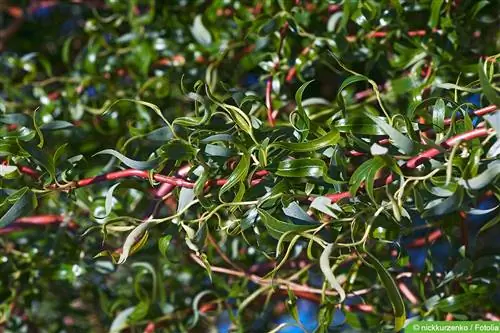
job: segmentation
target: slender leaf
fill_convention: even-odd
[[[329,133],[321,137],[303,143],[281,142],[275,142],[269,145],[269,147],[277,146],[291,151],[298,152],[305,152],[319,150],[335,144],[340,140],[340,133],[336,129],[332,129]]]
[[[495,105],[500,105],[500,98],[497,93],[495,89],[492,86],[488,79],[484,70],[484,67],[482,62],[481,61],[478,65],[478,70],[479,80],[481,85],[482,91],[486,97],[489,101],[491,103]]]
[[[344,301],[346,297],[346,294],[344,290],[333,274],[330,264],[329,257],[333,249],[334,244],[328,244],[323,251],[320,257],[319,264],[320,262],[320,268],[324,275],[326,279],[334,290],[336,290],[339,294],[340,302]]]
[[[12,202],[13,204],[2,216],[0,219],[0,228],[6,227],[20,217],[28,214],[37,206],[37,202],[35,194],[27,187],[24,187],[9,196],[6,200],[8,202]]]
[[[442,0],[432,0],[431,7],[431,14],[429,20],[429,25],[431,28],[435,28],[438,24],[440,13],[441,8],[444,1]]]
[[[158,160],[157,158],[152,160],[146,161],[139,161],[131,159],[116,151],[112,149],[105,149],[101,151],[100,151],[92,156],[101,155],[111,155],[117,158],[127,166],[131,168],[142,170],[147,170],[155,168],[158,164]]]
[[[292,239],[294,235],[292,233],[294,232],[297,233],[303,232],[309,230],[318,226],[317,224],[307,225],[301,225],[285,222],[277,219],[272,216],[267,211],[259,209],[258,211],[260,218],[269,232],[269,235],[278,240],[287,232],[293,232],[286,235],[283,240],[288,241]]]
[[[335,184],[340,182],[333,179],[328,175],[328,168],[324,161],[319,159],[311,158],[304,158],[302,159],[287,160],[280,162],[277,170],[276,175],[289,178],[306,177],[310,177],[319,178],[323,180],[328,183]]]
[[[394,144],[404,152],[408,154],[412,153],[414,149],[414,145],[411,139],[405,136],[397,130],[385,122],[374,116],[367,114],[367,116],[381,128],[391,139]]]
[[[191,32],[193,35],[197,42],[204,46],[209,46],[212,42],[212,38],[210,33],[206,27],[204,26],[201,15],[197,15],[194,20],[193,24],[191,28]]]
[[[238,164],[229,177],[227,181],[221,188],[219,192],[219,197],[222,197],[222,195],[234,187],[239,184],[244,187],[243,183],[247,176],[249,171],[250,163],[250,157],[248,153],[244,153],[241,157]]]
[[[373,266],[377,273],[383,285],[386,290],[392,305],[394,313],[395,318],[394,329],[395,332],[399,332],[403,327],[406,320],[406,313],[404,304],[403,300],[394,280],[384,266],[379,262],[377,258],[370,253],[366,252],[367,256],[365,258],[366,261]]]

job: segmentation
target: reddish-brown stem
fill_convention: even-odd
[[[283,26],[281,27],[280,32],[280,38],[278,50],[278,56],[281,57],[282,50],[283,46],[284,40],[286,36],[289,26],[288,22],[285,22]]]
[[[391,32],[383,31],[371,31],[365,35],[365,38],[369,39],[378,38],[385,38]],[[410,37],[422,37],[428,34],[431,31],[421,30],[415,30],[411,31],[408,31],[406,34]],[[350,36],[346,36],[347,41],[350,42],[354,42],[358,39],[356,35],[348,35]],[[434,29],[433,28],[432,33],[436,33],[441,34],[443,30]]]
[[[29,167],[25,166],[19,166],[18,168],[21,173],[31,176],[31,177],[36,179],[39,178],[40,174],[35,170]]]
[[[20,231],[24,230],[23,229],[22,227],[14,225],[10,225],[3,228],[0,228],[0,235],[8,234]]]
[[[125,169],[98,176],[87,178],[71,183],[69,187],[82,187],[101,182],[105,181],[131,177],[137,177],[145,179],[150,179],[150,173],[144,170],[130,169]],[[175,177],[166,176],[159,174],[152,174],[151,178],[161,183],[165,183],[170,184],[177,186],[190,188],[194,188],[194,183]],[[52,185],[51,188],[58,189],[57,185]]]
[[[324,293],[329,296],[336,296],[337,292],[329,290],[326,291],[297,283],[287,280],[278,278],[268,279],[257,275],[231,269],[211,265],[211,271],[214,273],[219,273],[242,278],[246,278],[255,283],[263,286],[276,285],[277,289],[286,290],[284,291],[290,290],[297,294],[297,293],[313,295],[320,295]],[[189,256],[198,264],[205,269],[205,265],[199,257],[192,253]],[[352,292],[349,296],[354,295],[358,295],[365,292],[365,290]],[[312,297],[311,296],[311,300],[317,299]]]
[[[497,111],[497,106],[495,105],[491,105],[474,111],[473,110],[473,114],[476,116],[483,116],[487,114],[492,113]],[[450,125],[452,121],[452,118],[448,118],[444,120],[444,124],[446,125]]]
[[[20,231],[27,227],[32,226],[39,226],[64,223],[66,217],[62,215],[39,215],[37,216],[31,216],[21,217],[17,219],[10,225],[6,227],[0,229],[0,234],[8,234],[14,232]],[[69,229],[77,229],[78,225],[70,220],[67,225]]]
[[[297,297],[311,301],[317,303],[321,303],[321,295],[313,294],[301,291],[297,291],[297,290],[293,292]],[[286,296],[288,295],[288,290],[280,289],[279,292],[281,295]]]
[[[42,225],[44,225],[56,223],[60,223],[64,221],[64,216],[60,215],[41,215],[39,216],[35,216],[21,217],[16,220],[15,223],[20,224]]]
[[[155,196],[160,198],[163,197],[169,193],[173,191],[173,190],[176,186],[172,184],[166,183],[165,183],[161,185],[155,193]],[[182,178],[184,179],[190,171],[191,167],[189,164],[188,164],[178,169],[177,173],[176,171],[176,177]]]
[[[442,145],[445,149],[453,146],[463,141],[469,141],[481,137],[485,136],[492,132],[492,130],[484,128],[481,128],[466,132],[451,138],[445,141]],[[438,155],[441,151],[437,149],[433,148],[419,154],[408,161],[405,166],[408,169],[414,169],[418,166],[425,162],[425,161]],[[350,191],[341,192],[332,194],[325,195],[333,202],[339,201],[344,198],[350,198],[351,196]],[[391,173],[383,182],[379,182],[380,186],[384,184],[387,185],[391,183],[395,180],[393,175]],[[311,201],[316,197],[311,197],[307,198]]]
[[[53,189],[77,188],[105,181],[131,177],[137,177],[145,179],[149,179],[151,174],[147,171],[134,169],[127,169],[102,175],[84,179],[59,187],[56,184],[49,187]],[[481,128],[460,134],[445,141],[442,145],[446,148],[453,146],[459,142],[472,140],[472,139],[488,135],[491,131],[485,128]],[[438,149],[432,148],[417,155],[406,163],[406,169],[413,169],[427,160],[436,156],[441,152]],[[153,174],[151,177],[158,182],[170,184],[181,187],[194,188],[194,183],[179,178],[166,176],[159,174]],[[333,202],[339,201],[344,198],[352,197],[349,191],[325,195]],[[227,183],[227,179],[208,180],[205,186],[221,186]],[[388,184],[395,180],[392,174],[387,177],[383,183]],[[256,178],[251,181],[252,186],[259,184],[264,179],[260,178]],[[268,171],[263,171],[258,174],[266,175]],[[308,197],[309,201],[314,200],[314,197]]]
[[[373,31],[369,33],[365,36],[365,37],[369,39],[372,38],[382,38],[387,36],[387,32],[381,31]]]
[[[340,10],[341,9],[341,5],[335,4],[330,4],[328,7],[328,13],[331,14],[332,14]]]
[[[222,250],[219,246],[217,242],[209,232],[207,235],[207,238],[210,243],[214,248],[221,258],[228,264],[238,271],[242,271],[244,270],[235,263],[229,259],[229,258]]]
[[[349,191],[343,192],[331,194],[324,195],[327,197],[332,201],[330,202],[336,202],[341,200],[342,199],[347,198],[351,198],[352,196],[350,192]]]
[[[417,30],[415,31],[410,31],[408,32],[408,36],[412,37],[417,36],[425,36],[427,32],[424,30]]]
[[[359,102],[368,97],[372,95],[373,93],[373,89],[369,88],[370,89],[367,89],[357,92],[354,96],[355,101]]]
[[[0,51],[4,49],[6,43],[21,27],[24,21],[24,17],[22,9],[18,7],[9,7],[7,10],[8,14],[14,18],[14,19],[10,25],[4,29],[0,30]]]
[[[60,186],[53,184],[48,187],[50,189],[57,189],[64,190],[88,186],[94,184],[111,180],[114,180],[131,177],[138,177],[144,179],[148,179],[152,178],[159,183],[188,188],[194,188],[195,183],[187,181],[177,177],[167,176],[159,174],[151,174],[147,171],[134,169],[127,169],[113,172],[105,174],[87,178]],[[264,180],[260,177],[268,174],[268,171],[261,170],[261,171],[256,172],[256,177],[249,182],[252,186],[258,184]],[[209,180],[205,183],[205,187],[214,186],[221,186],[227,183],[227,179],[218,179],[214,180]]]
[[[20,18],[24,16],[22,8],[14,6],[12,6],[6,9],[6,10],[9,15],[14,18]]]
[[[497,106],[495,105],[492,105],[476,110],[472,112],[475,116],[483,116],[487,114],[492,113],[497,111]],[[355,150],[351,150],[346,152],[347,157],[348,156],[362,156],[366,154]],[[383,145],[388,144],[390,143],[389,139],[385,138],[380,140],[376,143]],[[444,125],[450,125],[452,120],[452,118],[448,118],[444,119]],[[433,130],[431,129],[422,133],[424,134],[424,135]]]
[[[148,171],[133,169],[127,169],[80,180],[62,186],[52,185],[48,188],[55,189],[61,189],[82,187],[105,181],[131,177],[137,177],[145,179],[149,179],[150,177],[159,182],[181,187],[193,188],[195,184],[180,178],[166,176],[159,174],[150,175]],[[460,134],[445,141],[441,146],[448,148],[462,141],[467,141],[488,135],[492,131],[485,128],[481,128]],[[421,153],[408,161],[406,164],[406,169],[413,169],[423,163],[427,160],[436,156],[440,153],[440,150],[433,148]],[[333,202],[346,198],[352,197],[349,191],[325,195]],[[205,186],[221,186],[227,183],[227,179],[220,179],[216,180],[208,180]],[[251,181],[252,186],[259,184],[264,179],[260,178],[256,178]],[[385,184],[391,183],[394,179],[392,174],[385,179]],[[258,172],[258,176],[264,176],[268,174],[268,171],[263,170]],[[308,197],[309,201],[314,200],[314,197]]]
[[[416,248],[425,246],[430,244],[437,240],[443,236],[443,234],[441,230],[436,230],[424,237],[416,239],[406,246],[406,248]]]
[[[156,326],[154,322],[149,322],[143,332],[144,333],[154,333],[156,329]]]
[[[291,82],[295,76],[297,71],[296,66],[294,66],[290,68],[286,76],[286,82]],[[309,47],[306,47],[301,51],[300,56],[304,56],[310,51],[311,47],[312,46],[307,46]]]
[[[294,66],[292,67],[291,67],[287,73],[286,78],[286,82],[291,82],[295,76],[297,70],[295,66]]]
[[[39,178],[40,175],[39,175],[38,171],[35,170],[29,167],[20,165],[17,165],[17,167],[20,173],[28,175],[33,178],[35,179]],[[0,164],[5,165],[9,165],[9,162],[6,160],[2,160],[4,161],[0,161]]]
[[[491,321],[500,321],[500,317],[492,313],[489,312],[485,314],[484,318]]]
[[[410,303],[414,305],[419,304],[419,300],[418,299],[414,294],[407,286],[405,283],[401,282],[399,284],[398,282],[398,287],[403,295],[410,301]]]
[[[345,307],[347,311],[354,312],[373,313],[375,312],[375,310],[373,306],[369,304],[357,304],[353,305],[346,305]]]
[[[364,38],[368,39],[385,38],[391,32],[381,31],[373,31],[366,34]],[[406,33],[409,37],[422,37],[430,33],[430,31],[422,30],[413,30]],[[297,70],[295,66],[290,68],[286,76],[286,82],[291,82],[295,76]],[[358,39],[356,35],[348,35],[344,38],[350,43],[355,43]],[[432,29],[432,33],[442,34],[442,30]],[[309,47],[306,47],[300,54],[304,54],[309,51]],[[493,61],[486,56],[482,56],[482,58],[487,58],[488,61]],[[338,7],[331,7],[336,9],[337,11]],[[336,4],[332,6],[337,6]],[[479,36],[474,36],[477,37]]]
[[[480,128],[470,131],[466,132],[451,138],[445,141],[442,145],[443,147],[448,148],[454,146],[462,141],[469,141],[480,137],[487,136],[492,130],[484,128]],[[422,164],[426,161],[438,155],[441,151],[436,148],[432,148],[421,153],[410,160],[406,164],[406,168],[413,169]]]
[[[256,177],[263,177],[269,174],[269,171],[265,170],[259,170],[255,172],[254,175]]]
[[[268,121],[270,126],[273,127],[275,126],[275,123],[273,115],[272,98],[272,77],[267,80],[266,87],[265,98],[265,102],[267,109],[267,113]]]

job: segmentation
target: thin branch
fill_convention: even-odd
[[[481,137],[486,136],[494,131],[492,129],[482,128],[477,129],[462,133],[447,140],[440,145],[446,148],[452,147],[462,141],[469,141]],[[436,148],[432,148],[421,153],[410,160],[406,164],[406,168],[413,169],[422,164],[426,161],[436,156],[442,152]]]
[[[443,234],[441,230],[437,230],[428,234],[427,236],[415,239],[411,243],[406,246],[408,248],[417,248],[425,246],[430,244],[434,242],[443,236]]]
[[[131,177],[137,177],[145,179],[153,179],[159,182],[181,187],[194,188],[195,183],[187,181],[183,179],[159,174],[152,174],[146,170],[126,169],[105,174],[76,181],[60,186],[56,184],[51,185],[46,189],[59,190],[70,190],[76,188],[82,187],[105,181]],[[463,141],[469,141],[481,137],[486,136],[493,132],[493,129],[480,128],[466,132],[450,138],[441,144],[445,148],[449,148]],[[419,154],[408,161],[405,166],[408,169],[414,169],[418,166],[441,153],[441,151],[435,148],[432,148]],[[326,195],[334,202],[346,198],[352,197],[349,191],[342,192]],[[227,179],[219,179],[215,180],[208,180],[205,185],[206,187],[213,186],[221,186],[227,183]],[[394,177],[391,173],[384,181],[378,181],[379,184],[386,185],[394,181]],[[263,180],[257,177],[251,180],[251,185],[254,186]],[[312,196],[307,199],[311,202],[316,197]],[[267,171],[260,174],[267,175]],[[491,113],[492,107],[488,107]]]
[[[20,29],[24,21],[24,15],[22,9],[18,7],[10,7],[7,11],[14,19],[10,25],[6,28],[0,31],[0,52],[4,49],[7,41]]]
[[[246,278],[257,284],[263,286],[267,286],[272,285],[282,290],[291,290],[294,292],[319,295],[324,294],[328,296],[338,296],[338,292],[330,290],[325,290],[314,288],[304,285],[297,284],[287,280],[279,278],[273,279],[266,279],[254,274],[248,274],[244,272],[217,266],[210,266],[210,270],[213,272],[242,278]],[[192,253],[191,252],[190,256],[197,264],[206,269],[205,265],[199,257]],[[368,292],[365,290],[362,290],[353,292],[348,295],[349,296],[359,295]]]
[[[155,193],[155,196],[161,198],[168,194],[174,190],[176,186],[172,184],[165,183],[161,185]],[[192,167],[188,164],[178,169],[175,176],[180,178],[185,179],[191,168]]]
[[[405,283],[401,282],[399,284],[398,282],[398,287],[402,294],[409,300],[411,304],[415,305],[419,304],[420,301],[418,299],[414,294],[408,287]]]
[[[491,105],[471,112],[471,115],[478,116],[484,116],[484,115],[496,112],[498,110],[496,105]],[[348,156],[364,156],[365,154],[364,152],[360,152],[355,150],[351,150],[346,152],[347,157]],[[386,138],[380,140],[376,143],[383,145],[388,144],[391,142]],[[444,125],[450,125],[452,121],[452,118],[448,118],[444,119]],[[422,132],[426,134],[434,130],[432,129],[429,130],[424,132]]]
[[[268,121],[270,126],[273,127],[275,126],[275,123],[273,115],[272,98],[272,77],[270,77],[267,81],[266,85],[265,102],[267,109],[267,113]]]
[[[41,226],[57,224],[66,224],[68,228],[73,230],[78,228],[78,224],[70,220],[64,215],[38,215],[32,216],[21,217],[17,219],[12,223],[4,228],[0,228],[0,234],[9,234],[11,233],[25,230],[28,227],[37,226]]]
[[[222,259],[228,264],[238,271],[243,272],[244,272],[244,270],[231,260],[229,258],[222,250],[219,246],[217,242],[209,232],[207,235],[208,240]]]

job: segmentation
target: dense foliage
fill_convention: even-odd
[[[96,1],[12,1],[12,6],[1,2],[0,75],[0,331],[11,332],[196,332],[217,331],[256,332],[399,331],[411,320],[494,320],[500,309],[499,184],[500,124],[498,86],[498,4],[494,1],[448,0],[396,1],[390,0],[298,1]]]

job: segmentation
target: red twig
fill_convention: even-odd
[[[6,43],[21,27],[23,23],[24,19],[24,15],[22,9],[18,7],[10,7],[6,10],[9,15],[13,17],[14,19],[7,28],[0,30],[0,51],[4,49]]]
[[[491,105],[474,111],[473,110],[473,114],[476,116],[483,116],[487,114],[492,113],[497,111],[497,106],[495,105]],[[444,124],[446,125],[450,125],[452,120],[452,118],[448,118],[444,120]]]
[[[20,173],[28,175],[35,179],[39,178],[40,175],[39,175],[38,171],[35,170],[29,167],[20,165],[17,165],[18,170]],[[5,165],[9,165],[9,162],[6,160],[1,161],[0,159],[0,164]]]
[[[422,247],[424,246],[432,243],[443,236],[443,234],[441,230],[436,230],[424,237],[416,239],[406,246],[408,248],[415,248]]]
[[[272,77],[267,80],[266,87],[265,101],[267,109],[267,113],[268,121],[270,126],[273,127],[275,126],[275,123],[273,115],[272,98],[271,96],[272,92]]]
[[[173,191],[173,190],[176,186],[172,184],[167,183],[163,183],[158,189],[155,193],[156,198],[157,197],[163,197],[169,193]],[[182,178],[184,179],[187,175],[189,172],[191,168],[191,166],[187,164],[179,169],[176,173],[176,177]]]
[[[354,96],[354,99],[358,102],[372,95],[373,93],[373,89],[369,88],[362,91],[357,92]]]
[[[13,233],[14,232],[22,231],[23,229],[22,227],[13,225],[12,225],[1,228],[0,229],[0,235]]]
[[[340,10],[341,9],[341,5],[335,4],[330,4],[328,7],[328,13],[331,14],[332,14]]]
[[[422,30],[415,30],[406,32],[407,36],[412,37],[422,37],[432,32],[433,33],[442,34],[443,32],[442,30],[434,29],[432,31]],[[387,37],[390,32],[384,31],[371,31],[363,37],[367,39],[372,39],[383,38]],[[295,76],[297,70],[295,66],[290,68],[286,76],[286,82],[291,82]],[[355,43],[359,38],[355,35],[348,35],[344,38],[350,43]],[[309,51],[310,47],[306,47],[301,53],[301,55],[305,55]],[[339,7],[332,7],[334,11],[339,9]],[[493,61],[490,57],[486,60]],[[482,56],[482,58],[487,58],[486,56]],[[475,38],[480,37],[478,36],[474,36]],[[336,4],[332,6],[337,6]]]
[[[144,170],[130,169],[126,169],[118,171],[112,172],[106,174],[97,176],[83,179],[69,184],[69,187],[73,187],[75,188],[82,187],[105,181],[131,177],[137,177],[145,179],[150,179],[150,173]],[[194,183],[175,177],[166,176],[159,174],[153,174],[151,177],[155,180],[161,183],[165,183],[170,184],[177,186],[190,188],[194,188]],[[52,188],[57,188],[57,185],[52,185]]]
[[[410,31],[408,32],[408,36],[412,37],[419,36],[424,36],[428,33],[424,30],[417,30],[415,31]]]
[[[315,301],[319,298],[309,295],[316,295],[320,296],[323,292],[328,296],[336,296],[337,292],[329,290],[326,291],[286,280],[278,278],[271,279],[262,277],[257,275],[242,271],[211,265],[211,271],[214,273],[219,273],[236,277],[245,278],[253,282],[262,286],[275,285],[277,286],[276,290],[284,290],[285,292],[289,290],[293,291],[295,294],[307,297],[306,294],[310,296],[308,299]],[[189,255],[197,264],[204,268],[206,267],[200,258],[193,253]],[[355,291],[347,296],[355,295],[359,295],[366,292],[366,290],[361,290],[359,291]]]
[[[156,326],[154,322],[149,322],[143,332],[144,333],[154,333],[156,329]]]
[[[327,197],[333,202],[336,202],[342,199],[347,198],[351,198],[352,196],[350,192],[346,191],[347,192],[343,192],[331,194],[324,195]]]
[[[353,305],[346,305],[345,307],[347,311],[352,312],[375,313],[375,310],[373,306],[374,305],[366,304],[357,304]]]
[[[256,177],[263,177],[269,174],[269,171],[265,170],[259,170],[255,172],[254,175]]]
[[[297,69],[296,66],[294,66],[290,68],[286,76],[286,82],[288,82],[288,83],[292,81],[296,74]],[[310,51],[311,47],[312,46],[307,46],[309,47],[306,47],[301,51],[300,56],[304,56]]]
[[[462,244],[466,247],[464,248],[468,248],[468,227],[466,222],[465,221],[467,215],[464,211],[460,211],[459,214],[461,218],[460,219],[460,229]]]
[[[151,174],[147,171],[134,169],[127,169],[76,181],[60,187],[56,185],[49,186],[54,189],[78,188],[105,181],[131,177],[137,177],[145,179],[149,179]],[[453,146],[459,142],[464,141],[468,141],[480,137],[485,136],[490,133],[490,129],[480,128],[453,137],[444,142],[443,145],[446,148]],[[193,188],[195,184],[180,178],[166,176],[159,174],[154,174],[150,177],[159,182],[181,187]],[[406,168],[413,169],[427,160],[434,157],[441,152],[437,149],[433,148],[421,153],[407,162]],[[325,195],[333,202],[339,201],[344,198],[351,198],[351,193],[347,191],[338,193]],[[208,180],[205,186],[221,186],[227,183],[227,179]],[[253,178],[250,184],[253,186],[261,182],[263,178]],[[388,184],[394,180],[392,174],[387,177],[383,183]],[[266,175],[268,171],[261,171],[258,175]],[[314,197],[309,197],[308,200],[314,200]]]
[[[159,182],[181,187],[193,188],[195,184],[180,178],[166,176],[159,174],[150,175],[148,171],[133,169],[127,169],[80,180],[59,187],[56,185],[49,186],[54,189],[78,188],[105,181],[131,177],[137,177],[145,179],[149,179],[150,177]],[[447,140],[442,144],[444,148],[449,148],[462,141],[468,141],[476,138],[486,136],[492,131],[485,128],[480,128],[460,134]],[[436,156],[440,153],[440,150],[432,148],[417,155],[406,163],[406,168],[413,169],[423,163],[427,160]],[[326,195],[333,203],[344,198],[351,198],[350,192],[345,192],[335,193]],[[227,181],[227,179],[220,179],[216,180],[208,180],[205,186],[223,186]],[[261,182],[263,178],[253,178],[250,184],[253,186]],[[385,180],[385,184],[391,183],[394,179],[391,173]],[[268,171],[263,170],[258,172],[257,176],[263,175],[264,176],[268,174]],[[308,197],[309,201],[314,200],[314,197]]]
[[[410,37],[422,37],[430,33],[430,32],[435,33],[442,34],[443,32],[442,30],[434,29],[432,31],[420,30],[415,30],[406,32],[406,34]],[[371,31],[365,35],[365,39],[383,38],[387,37],[391,32],[389,31]],[[347,35],[346,38],[348,42],[353,42],[357,41],[357,36],[355,35]]]
[[[62,190],[83,187],[102,182],[119,179],[132,177],[136,177],[144,179],[150,179],[150,177],[156,181],[165,184],[188,188],[194,188],[195,183],[177,177],[167,176],[159,174],[151,174],[147,171],[134,169],[126,169],[124,170],[116,171],[105,174],[87,178],[60,186],[53,184],[49,186],[49,189],[60,189]],[[227,183],[227,179],[218,179],[214,180],[208,180],[205,185],[206,187],[211,186],[221,186]],[[251,180],[251,185],[255,185],[261,182],[264,179],[255,177],[257,178]],[[261,171],[255,174],[258,175],[267,175],[268,171]]]
[[[314,294],[306,292],[295,290],[297,291],[293,291],[293,292],[297,297],[308,300],[312,302],[319,303],[321,303],[321,295]],[[278,291],[280,294],[285,296],[288,295],[288,290],[279,289]]]
[[[443,147],[448,148],[453,146],[463,141],[469,141],[473,139],[485,136],[492,132],[490,129],[481,128],[466,132],[451,138],[445,141],[442,145]],[[441,151],[437,149],[433,148],[428,150],[421,153],[410,160],[405,165],[407,169],[414,169],[425,161],[438,155]],[[325,195],[330,198],[332,202],[338,201],[344,198],[350,198],[351,196],[350,191],[348,191]],[[388,185],[394,181],[394,177],[391,173],[384,181],[378,183]],[[307,199],[310,201],[314,200],[315,197],[312,196]]]
[[[463,141],[469,141],[481,137],[488,135],[492,130],[484,128],[480,128],[471,131],[460,134],[445,141],[442,145],[443,147],[448,148],[453,146]],[[432,148],[421,153],[407,162],[406,167],[412,170],[426,161],[436,156],[441,152],[437,148]]]
[[[500,317],[499,317],[496,315],[492,313],[488,312],[489,313],[486,313],[484,317],[485,317],[485,319],[492,321],[500,321]]]
[[[407,286],[405,283],[401,282],[399,284],[398,282],[398,287],[403,295],[410,301],[410,303],[414,305],[419,304],[419,300],[418,299],[414,294]]]
[[[487,114],[492,113],[497,111],[497,106],[495,105],[492,105],[476,110],[472,112],[475,116],[483,116]],[[346,152],[347,157],[348,156],[362,156],[366,154],[355,150],[351,150]],[[388,144],[390,143],[389,139],[385,138],[380,140],[376,143],[383,145]],[[450,125],[452,120],[452,118],[446,118],[448,119],[444,119],[444,124],[446,125]],[[431,129],[422,133],[426,134],[431,131],[433,130]]]
[[[14,232],[20,231],[27,227],[34,226],[40,226],[56,224],[60,224],[66,221],[66,217],[62,215],[39,215],[37,216],[33,216],[21,217],[17,219],[10,225],[6,227],[0,229],[0,234],[8,234]],[[69,229],[77,229],[78,225],[72,221],[69,221],[67,225]]]
[[[33,178],[38,179],[40,175],[37,171],[29,167],[25,166],[18,166],[19,171],[24,174],[31,176]]]
[[[64,221],[64,216],[60,215],[41,215],[39,216],[31,216],[18,218],[15,222],[15,223],[19,224],[40,225],[45,225],[49,224],[60,223]]]

